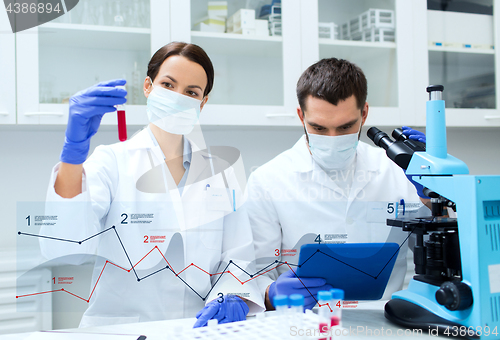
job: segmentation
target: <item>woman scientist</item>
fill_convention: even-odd
[[[191,317],[197,316],[195,327],[205,325],[209,319],[216,318],[220,323],[243,320],[248,313],[263,311],[263,301],[254,280],[240,284],[250,278],[242,270],[251,272],[254,259],[252,236],[247,214],[241,202],[242,194],[232,167],[219,158],[199,149],[193,141],[185,137],[193,128],[212,88],[214,75],[212,63],[206,53],[197,45],[174,42],[159,49],[150,60],[144,86],[150,125],[128,141],[106,146],[99,146],[87,160],[90,139],[97,131],[103,114],[116,110],[115,105],[125,104],[126,91],[118,87],[125,84],[125,79],[104,82],[77,93],[71,98],[66,136],[59,164],[54,167],[47,197],[46,210],[59,217],[55,226],[43,226],[40,234],[61,239],[84,241],[79,243],[42,239],[41,246],[44,257],[53,258],[69,255],[73,260],[82,254],[97,254],[88,306],[79,327]]]

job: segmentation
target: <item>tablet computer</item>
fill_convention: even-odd
[[[306,244],[301,247],[298,267],[295,273],[300,277],[317,277],[326,279],[327,283],[336,288],[343,289],[345,294],[344,300],[377,300],[382,297],[399,252],[399,245],[395,243],[346,243],[342,244]]]

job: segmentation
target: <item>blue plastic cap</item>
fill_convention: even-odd
[[[283,306],[288,306],[288,296],[286,295],[276,295],[273,300],[274,307]]]
[[[344,298],[344,291],[341,289],[331,289],[330,291],[332,295],[332,298],[336,300],[343,300]]]
[[[300,294],[293,294],[289,296],[290,305],[293,306],[304,306],[304,296]]]
[[[331,300],[332,298],[332,293],[329,291],[319,291],[318,294],[318,300],[327,301]]]

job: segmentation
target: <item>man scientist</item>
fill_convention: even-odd
[[[403,171],[386,156],[384,150],[370,146],[359,140],[362,128],[368,116],[367,81],[361,69],[349,61],[331,58],[321,60],[308,68],[301,76],[297,84],[297,94],[299,105],[297,112],[304,128],[305,133],[292,148],[282,153],[252,173],[248,183],[249,200],[248,204],[256,251],[257,269],[265,273],[257,278],[261,290],[265,295],[266,309],[274,309],[272,302],[275,294],[304,294],[306,308],[313,308],[318,291],[333,288],[320,278],[298,279],[288,265],[281,265],[271,270],[269,264],[276,260],[298,264],[298,253],[302,244],[317,242],[343,243],[395,242],[402,245],[382,299],[388,299],[394,291],[401,290],[406,271],[407,233],[398,228],[386,226],[386,219],[395,217],[396,203],[404,200],[406,207],[417,209],[422,206],[418,196],[424,197],[421,185],[418,189],[408,180]],[[404,132],[413,139],[425,139],[425,134],[405,127]]]

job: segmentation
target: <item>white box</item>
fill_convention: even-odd
[[[193,27],[193,31],[209,32],[213,32],[224,33],[225,31],[224,26],[216,25],[210,25],[202,22],[197,24]]]
[[[338,25],[337,25],[332,22],[328,23],[324,23],[320,22],[318,24],[318,28],[319,38],[334,39],[338,39],[339,32],[338,31]]]
[[[361,16],[357,16],[349,21],[349,35],[350,35],[352,39],[353,34],[354,35],[358,36],[359,33],[362,33],[361,26]]]
[[[269,36],[268,20],[264,20],[256,19],[255,22],[255,34],[258,36]]]
[[[251,9],[239,9],[233,16],[233,30],[236,32],[241,30],[242,29],[255,29],[255,10]]]
[[[225,21],[226,20],[220,17],[211,17],[207,16],[193,26],[193,30],[197,31],[214,32],[220,32],[224,33],[226,29]]]
[[[395,42],[395,31],[394,29],[386,28],[372,28],[363,32],[363,39],[364,41],[375,42]]]
[[[228,14],[228,8],[227,1],[209,1],[208,4],[208,13],[209,17],[213,17],[218,16],[218,17],[227,18]]]
[[[350,40],[350,31],[349,22],[345,22],[347,23],[342,24],[340,30],[340,36],[342,40]]]
[[[489,15],[465,13],[451,12],[428,10],[427,13],[428,37],[428,41],[440,43],[444,45],[448,43],[480,45],[494,45],[493,34],[494,30],[493,21],[493,16]]]
[[[363,31],[373,28],[395,28],[394,11],[392,10],[374,9],[370,9],[360,15],[361,29]]]
[[[281,36],[282,34],[282,23],[280,22],[270,22],[269,24],[270,34],[273,36]]]

